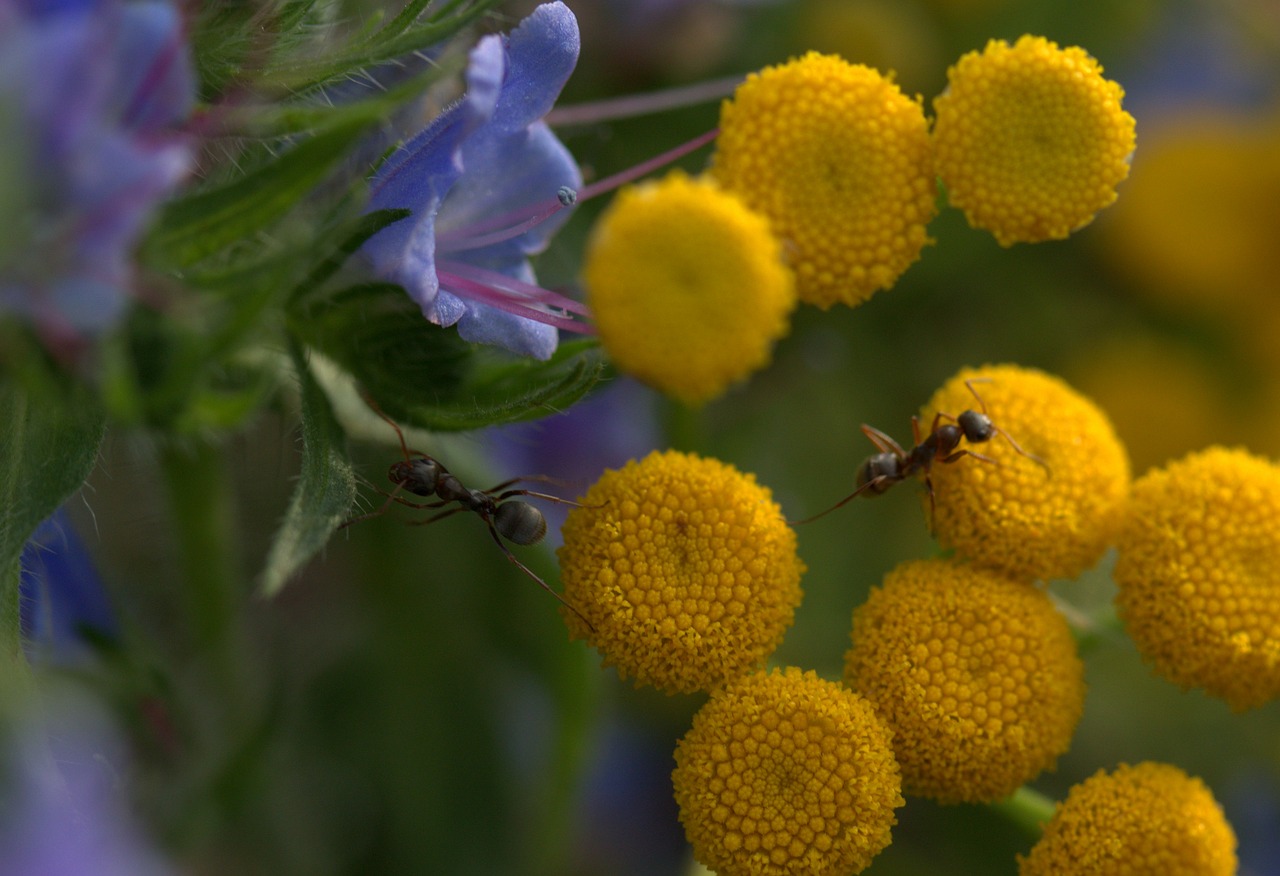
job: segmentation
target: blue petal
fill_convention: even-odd
[[[121,102],[120,122],[134,131],[150,131],[172,126],[189,116],[195,97],[195,78],[189,55],[182,44],[182,24],[178,12],[166,2],[133,2],[123,8],[114,50],[117,79],[113,90]]]
[[[539,120],[550,111],[576,65],[580,49],[580,39],[577,19],[562,1],[539,5],[506,39],[508,68],[494,124],[508,132],[529,126]]]
[[[469,299],[463,299],[459,302],[465,307],[465,313],[457,323],[459,335],[466,341],[503,347],[514,352],[542,360],[549,359],[558,345],[558,331],[554,326],[528,319],[487,304]],[[535,283],[535,278],[527,260],[521,255],[507,261],[494,260],[484,261],[467,260],[469,264],[493,270],[526,283]],[[452,293],[441,291],[441,298],[455,298]]]
[[[379,169],[371,181],[370,211],[385,209],[410,209],[413,214],[379,231],[362,246],[377,274],[401,285],[422,308],[429,321],[449,326],[461,316],[461,309],[435,303],[439,286],[435,266],[436,215],[443,199],[464,171],[461,153],[462,142],[493,116],[506,62],[498,45],[482,41],[470,55],[467,94],[435,119],[432,124],[401,147]]]

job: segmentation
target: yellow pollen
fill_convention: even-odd
[[[936,212],[936,185],[928,127],[920,100],[906,97],[889,78],[870,68],[812,52],[796,60],[752,74],[722,106],[720,128],[711,173],[719,183],[769,218],[795,271],[800,300],[825,308],[837,303],[856,305],[878,290],[890,287],[918,257],[928,240],[925,228]]]
[[[1074,578],[1097,562],[1116,537],[1122,523],[1130,480],[1128,456],[1104,412],[1057,377],[1012,364],[963,370],[940,388],[921,411],[922,430],[930,426],[938,412],[955,417],[965,410],[985,410],[1000,433],[977,445],[962,439],[960,447],[989,458],[990,462],[967,456],[950,463],[933,463],[931,474],[936,510],[934,524],[938,539],[968,560],[1000,570],[1017,580]],[[1027,454],[1016,452],[1010,438]]]
[[[1159,674],[1184,688],[1201,687],[1239,712],[1280,697],[1280,522],[1280,466],[1244,451],[1214,447],[1151,471],[1135,482],[1126,525],[1118,542],[1118,556],[1113,575],[1119,589],[1116,598],[1118,611],[1138,649]]]
[[[868,699],[894,732],[894,749],[903,774],[904,791],[945,803],[1000,800],[1053,765],[1067,749],[1082,712],[1085,691],[1082,668],[1070,630],[1044,591],[961,562],[940,559],[906,562],[894,569],[853,614],[852,646],[845,658],[845,683]]]
[[[562,529],[564,544],[558,551],[565,599],[584,614],[594,629],[567,608],[561,613],[573,637],[584,639],[601,652],[606,666],[615,665],[620,675],[671,693],[711,690],[759,666],[779,645],[801,599],[800,578],[806,567],[796,554],[796,537],[767,488],[724,462],[669,450],[606,472],[570,513]]]
[[[1236,838],[1217,801],[1202,781],[1169,764],[1146,762],[1133,766],[1122,764],[1112,773],[1101,771],[1072,788],[1045,826],[1043,835],[1026,857],[1019,855],[1019,876],[1234,876],[1237,869]]]
[[[796,296],[790,270],[783,264],[780,243],[770,232],[768,221],[708,180],[692,179],[677,171],[659,182],[623,189],[598,221],[586,252],[583,273],[586,290],[603,346],[619,368],[690,405],[707,401],[769,362],[774,343],[787,333]]]
[[[899,773],[891,746],[891,733],[864,698],[816,675],[793,667],[749,675],[714,693],[694,717],[692,726],[676,747],[673,783],[681,820],[696,859],[721,876],[843,876],[860,872],[890,843],[896,808],[903,806]]]
[[[966,53],[948,72],[949,88],[933,102],[936,115],[934,134],[938,173],[947,189],[950,203],[963,210],[971,226],[991,231],[1002,245],[1064,238],[1090,222],[1096,213],[1116,200],[1116,186],[1126,178],[1135,144],[1135,119],[1122,109],[1123,88],[1102,76],[1102,67],[1078,46],[1062,49],[1047,39],[1027,35],[1011,46],[1003,40],[990,40],[983,51]]]

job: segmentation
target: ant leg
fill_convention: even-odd
[[[440,512],[429,517],[421,520],[408,521],[407,524],[417,526],[424,525],[428,525],[437,521],[469,509],[460,505]],[[436,508],[448,503],[442,502],[412,506],[422,508]]]
[[[535,581],[538,585],[575,614],[594,632],[595,628],[582,612],[570,603],[560,594],[554,590],[540,577],[519,560],[502,540],[490,518],[485,516],[486,524],[493,539],[509,560]]]
[[[929,500],[929,529],[930,537],[936,537],[936,505],[934,488],[929,473],[926,471],[923,476],[923,480]],[[944,462],[949,460],[943,459]]]
[[[527,496],[552,502],[558,504],[576,507],[584,507],[581,503],[549,494],[523,489],[516,489],[512,490],[507,490],[497,495],[492,496],[495,502],[501,502],[509,498],[517,496]],[[589,506],[592,507],[603,507],[601,506]]]
[[[871,490],[891,480],[888,476],[881,475],[867,481],[834,505],[815,515],[798,521],[787,521],[789,526],[797,526],[810,523],[842,507],[866,491]]]
[[[407,460],[413,455],[427,459],[434,459],[429,455],[421,451],[408,449],[401,427],[384,412],[365,389],[362,388],[358,391],[368,407],[395,431],[405,459]]]
[[[974,383],[979,382],[987,383],[992,382],[993,378],[989,377],[977,377],[973,378],[969,378],[964,381],[966,386],[974,397],[979,402],[981,411],[984,415],[988,413],[986,409],[985,402],[973,386]]]
[[[992,458],[969,449],[959,449],[948,455],[937,460],[942,463],[951,463],[965,456],[970,456],[981,461],[985,462],[998,466],[999,462]]]
[[[1040,457],[1025,450],[1005,431],[993,425],[992,427],[993,431],[1001,434],[1015,451],[1024,457],[1040,465],[1045,471],[1047,475],[1052,475],[1051,469],[1047,462]]]
[[[397,484],[396,489],[390,492],[381,491],[387,498],[385,502],[376,510],[347,520],[337,527],[339,529],[344,529],[356,523],[383,515],[388,509],[392,502],[396,501],[408,504],[406,501],[397,497],[396,493],[402,488],[403,484]]]
[[[892,453],[901,459],[906,457],[906,453],[903,449],[893,438],[881,431],[871,426],[863,424],[860,429],[868,439],[883,453]]]

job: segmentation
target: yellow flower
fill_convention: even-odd
[[[784,242],[801,300],[826,308],[837,302],[854,305],[892,284],[916,260],[927,241],[926,226],[936,212],[936,186],[927,124],[920,101],[907,98],[890,79],[867,67],[811,52],[799,59],[752,74],[722,106],[720,129],[711,172],[717,181],[767,217]]]
[[[940,541],[972,561],[1001,570],[1019,580],[1071,578],[1095,564],[1117,535],[1122,522],[1130,480],[1128,457],[1105,414],[1059,378],[1010,364],[963,370],[946,383],[921,410],[922,429],[930,426],[937,412],[955,416],[967,409],[984,409],[1001,433],[976,446],[962,440],[960,447],[990,458],[992,463],[966,456],[949,463],[933,462],[931,473],[935,505],[934,528]],[[1028,454],[1017,453],[1009,439]]]
[[[891,734],[865,699],[812,673],[790,668],[748,676],[717,692],[695,715],[691,728],[676,746],[673,782],[681,821],[696,858],[720,876],[844,876],[862,871],[891,840],[890,831],[896,820],[894,810],[903,805],[898,768],[891,747]]]
[[[1135,144],[1135,119],[1122,109],[1123,88],[1102,76],[1102,67],[1080,47],[1060,48],[1052,41],[1027,35],[1011,46],[1003,40],[990,40],[983,52],[966,53],[948,72],[949,88],[933,102],[936,114],[934,137],[938,170],[952,204],[963,210],[971,226],[991,231],[1002,245],[1064,238],[1090,222],[1096,213],[1116,200],[1116,186],[1126,178]]]
[[[1201,687],[1239,712],[1280,697],[1280,466],[1242,451],[1214,447],[1147,473],[1134,484],[1127,524],[1118,543],[1118,558],[1113,574],[1119,589],[1115,602],[1128,632],[1142,654],[1160,675],[1185,688]]]
[[[853,614],[852,646],[845,658],[845,683],[867,698],[892,729],[905,792],[948,803],[990,801],[1003,798],[1054,764],[1067,749],[1084,705],[1083,669],[1069,628],[1044,591],[967,564],[939,559],[907,562],[894,569]]]
[[[584,283],[603,346],[619,368],[685,402],[693,405],[720,395],[729,385],[768,363],[774,343],[787,333],[796,295],[791,273],[782,260],[781,243],[771,234],[767,220],[710,181],[693,179],[677,171],[662,181],[623,189],[597,223],[584,259]]]
[[[562,530],[564,545],[558,550],[565,600],[580,610],[595,629],[567,609],[561,613],[574,638],[582,638],[602,652],[605,666],[616,665],[621,676],[674,693],[713,689],[759,666],[779,645],[801,599],[800,578],[806,567],[796,554],[796,537],[767,488],[723,462],[674,451],[656,452],[619,470],[608,470],[570,513]]]
[[[1213,795],[1201,781],[1168,764],[1144,762],[1132,767],[1123,763],[1111,774],[1102,771],[1072,788],[1044,829],[1044,834],[1026,857],[1019,856],[1019,876],[1235,876],[1237,865],[1235,835]]]

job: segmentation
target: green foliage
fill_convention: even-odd
[[[290,351],[297,376],[301,411],[303,455],[300,475],[284,519],[274,539],[260,583],[260,592],[269,597],[276,595],[305,562],[321,549],[349,513],[356,496],[355,475],[344,449],[345,437],[326,396],[313,377],[303,352],[295,346]]]

